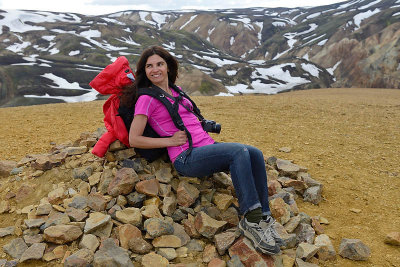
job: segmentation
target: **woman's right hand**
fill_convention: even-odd
[[[169,146],[177,146],[184,145],[187,141],[187,136],[185,132],[186,131],[178,131],[174,133],[172,137],[170,137],[171,145]]]

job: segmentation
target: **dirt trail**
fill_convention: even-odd
[[[222,133],[214,136],[217,141],[240,142],[256,146],[262,150],[266,157],[274,155],[280,158],[289,159],[300,165],[308,167],[311,176],[324,184],[323,195],[325,199],[319,206],[297,200],[300,210],[312,216],[320,215],[328,219],[330,223],[325,229],[337,250],[342,238],[358,238],[370,247],[372,254],[367,262],[357,262],[339,258],[334,262],[326,263],[322,266],[400,266],[400,247],[395,247],[384,244],[383,240],[387,233],[400,230],[400,90],[358,89],[320,89],[293,92],[269,96],[207,97],[194,97],[206,117],[217,121],[222,124]],[[50,147],[50,142],[61,143],[77,139],[80,133],[86,131],[92,132],[103,125],[102,105],[104,101],[86,103],[46,105],[0,109],[0,159],[19,160],[26,154],[45,153]],[[0,227],[10,226],[10,220],[16,220],[14,215],[0,215]],[[279,152],[279,147],[291,147],[293,152],[287,153]],[[41,197],[39,193],[37,198],[31,198],[31,203],[38,203]],[[360,213],[351,212],[350,209],[360,209]],[[0,247],[8,240],[2,239]],[[38,190],[44,185],[38,184]]]

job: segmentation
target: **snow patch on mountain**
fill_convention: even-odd
[[[287,64],[283,64],[277,65],[267,68],[256,68],[252,73],[251,77],[253,80],[251,84],[252,89],[248,89],[248,85],[238,84],[234,86],[226,86],[226,87],[230,93],[237,93],[252,94],[256,93],[269,94],[273,94],[290,89],[298,85],[299,85],[311,82],[306,79],[299,77],[293,77],[288,70],[284,70],[285,67],[295,67],[295,63],[291,63]],[[315,74],[315,70],[310,67],[306,67],[311,71]],[[271,81],[273,83],[266,83],[265,80]]]
[[[180,31],[181,30],[193,20],[198,16],[196,15],[192,15],[194,16],[191,16],[189,20],[184,24],[180,27]]]
[[[365,12],[355,15],[353,19],[356,26],[354,30],[358,30],[360,27],[361,22],[366,19],[380,12],[380,9],[377,8],[373,11],[369,10]]]
[[[366,9],[372,6],[377,4],[377,3],[381,2],[381,0],[377,0],[375,1],[374,1],[364,6],[357,8],[360,10]]]

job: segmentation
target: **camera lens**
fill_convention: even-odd
[[[221,129],[221,124],[216,123],[214,128],[214,132],[216,133],[220,133]]]

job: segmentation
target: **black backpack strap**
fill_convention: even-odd
[[[176,127],[180,130],[185,132],[187,136],[189,144],[189,147],[187,155],[189,155],[190,154],[193,147],[193,143],[191,134],[190,133],[184,124],[183,121],[178,112],[179,106],[179,99],[172,97],[174,101],[173,105],[167,98],[167,93],[163,90],[156,86],[152,86],[154,87],[144,88],[139,88],[138,91],[138,97],[142,95],[148,95],[158,100],[165,106],[171,117]]]

